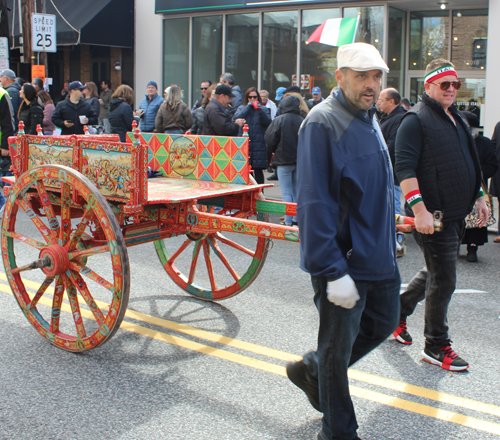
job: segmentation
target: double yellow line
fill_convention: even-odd
[[[437,419],[446,421],[477,430],[500,436],[500,424],[415,402],[357,386],[351,384],[350,391],[352,396]],[[500,406],[485,403],[449,394],[355,370],[350,368],[349,377],[354,380],[389,390],[473,411],[500,417]],[[149,338],[253,368],[286,377],[285,367],[277,364],[256,359],[209,345],[203,344],[167,333],[149,328],[124,320],[120,328]],[[300,356],[228,337],[146,314],[128,309],[124,317],[153,325],[165,329],[218,344],[281,361],[300,360]],[[24,280],[25,286],[36,291],[40,287],[39,283]],[[86,318],[95,319],[89,310],[82,308],[80,313]],[[6,284],[0,283],[0,291],[12,294],[10,287]],[[52,303],[50,299],[42,297],[39,303],[51,307]],[[62,304],[62,310],[71,313],[70,304]],[[96,302],[103,310],[107,307],[106,303]],[[0,272],[0,279],[7,281],[6,275]]]

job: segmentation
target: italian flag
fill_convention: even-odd
[[[357,18],[342,18],[328,19],[317,28],[308,39],[305,44],[316,42],[338,47],[347,44],[353,43],[355,38],[359,17]]]

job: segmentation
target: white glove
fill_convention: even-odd
[[[329,301],[338,306],[348,309],[350,309],[354,307],[356,303],[360,298],[358,291],[354,282],[348,273],[347,274],[340,278],[334,281],[329,281],[327,284],[327,297]]]

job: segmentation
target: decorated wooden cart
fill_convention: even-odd
[[[127,247],[153,242],[162,265],[173,281],[189,294],[204,300],[219,300],[236,295],[250,285],[258,275],[274,240],[299,242],[299,229],[266,222],[268,214],[296,215],[296,204],[264,200],[262,190],[266,185],[257,185],[251,176],[248,161],[248,137],[220,137],[140,133],[138,129],[129,134],[129,143],[120,143],[117,136],[25,136],[21,125],[18,136],[9,139],[13,176],[2,179],[11,185],[4,188],[7,201],[4,207],[1,242],[5,270],[9,283],[23,313],[39,333],[57,347],[74,352],[82,352],[96,347],[109,340],[118,329],[126,311],[130,292],[130,271]],[[159,177],[147,178],[151,168]],[[401,217],[400,224],[410,220]]]
[[[3,179],[10,184],[3,189],[7,199],[4,209],[1,243],[6,276],[22,311],[38,332],[56,346],[69,351],[80,352],[99,346],[110,338],[119,327],[127,307],[130,290],[130,272],[127,247],[153,242],[158,256],[166,272],[177,285],[190,294],[203,300],[219,300],[236,295],[250,285],[259,273],[274,240],[299,241],[298,229],[263,221],[268,214],[295,215],[295,204],[263,200],[262,188],[272,185],[257,185],[251,177],[248,162],[248,137],[220,137],[130,133],[130,142],[120,143],[115,136],[27,136],[21,128],[18,136],[9,139],[13,176]],[[160,177],[148,178],[149,168],[161,173]]]

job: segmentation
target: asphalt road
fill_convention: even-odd
[[[129,312],[116,335],[103,346],[82,354],[71,354],[54,347],[36,333],[21,313],[2,272],[0,282],[0,440],[132,439],[207,440],[315,439],[320,426],[320,414],[311,407],[302,392],[287,380],[284,368],[286,361],[314,348],[318,322],[308,276],[298,268],[299,245],[276,241],[259,277],[245,292],[219,303],[202,302],[187,295],[168,278],[157,258],[152,243],[128,249],[133,277]],[[358,433],[363,440],[399,439],[406,440],[496,439],[500,437],[500,377],[498,364],[500,315],[498,276],[500,245],[491,243],[492,234],[489,243],[479,250],[479,263],[465,262],[465,249],[461,251],[457,291],[450,306],[449,318],[454,349],[472,365],[467,373],[452,373],[421,361],[420,352],[423,347],[423,306],[419,306],[407,324],[415,342],[410,346],[401,346],[391,337],[376,350],[356,364],[351,371],[351,389],[360,427]],[[410,236],[407,256],[398,260],[403,282],[407,284],[423,264],[423,258]]]

